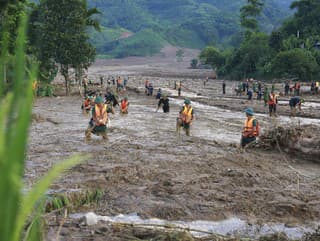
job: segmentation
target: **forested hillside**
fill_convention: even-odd
[[[239,22],[239,9],[248,1],[244,0],[229,0],[227,1],[215,0],[110,0],[106,1],[102,0],[90,0],[88,4],[92,7],[97,7],[102,13],[99,18],[102,26],[102,33],[92,33],[92,42],[97,48],[97,53],[108,55],[114,57],[123,57],[131,55],[150,55],[158,52],[166,43],[183,47],[198,48],[202,48],[211,43],[218,45],[229,46],[233,46],[239,43],[239,34],[241,30]],[[294,0],[266,0],[263,13],[258,20],[264,32],[270,32],[281,25],[284,19],[290,15],[289,5]]]
[[[217,71],[218,75],[233,79],[242,79],[250,77],[261,78],[276,78],[291,79],[312,80],[320,78],[320,31],[318,26],[320,25],[320,1],[306,0],[294,1],[290,6],[294,11],[294,15],[284,22],[281,27],[276,29],[270,34],[260,31],[258,20],[263,12],[263,5],[261,0],[250,0],[247,4],[240,9],[240,22],[244,33],[239,46],[231,48],[222,48],[216,45],[207,46],[201,53],[200,57],[202,62],[209,64]]]

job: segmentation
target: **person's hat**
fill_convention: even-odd
[[[188,99],[185,99],[184,104],[186,104],[190,105],[191,103],[192,102]]]
[[[301,103],[305,103],[305,99],[301,99]]]
[[[96,105],[97,104],[102,103],[104,102],[102,97],[101,96],[97,96],[95,100]]]
[[[126,96],[123,98],[126,100],[128,100],[128,97]]]
[[[253,109],[252,108],[248,108],[244,110],[246,114],[250,115],[251,116],[255,115],[254,114]]]

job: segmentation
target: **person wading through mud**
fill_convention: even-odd
[[[162,105],[162,108],[164,113],[168,113],[170,109],[169,104],[169,100],[167,96],[167,94],[163,94],[158,103],[158,108],[157,106],[156,112],[158,111],[161,105]]]
[[[92,104],[93,96],[86,96],[86,97],[81,107],[81,110],[82,108],[84,114],[89,114],[90,111],[93,103]]]
[[[301,108],[302,103],[306,102],[303,100],[305,99],[300,99],[300,97],[296,96],[294,97],[293,97],[289,100],[289,104],[291,111],[290,117],[295,117],[296,115],[296,110],[298,106],[299,111],[303,113],[302,109]]]
[[[272,91],[269,95],[268,106],[269,104],[269,116],[272,117],[270,116],[275,116],[275,117],[277,116],[276,112],[278,100],[277,97],[277,95]]]
[[[254,141],[256,141],[256,138],[259,134],[259,126],[258,122],[254,116],[254,113],[252,108],[246,108],[245,111],[247,118],[245,122],[242,134],[241,141],[241,147],[243,148],[248,144]]]
[[[189,99],[185,99],[184,104],[179,113],[179,117],[177,119],[176,131],[180,134],[180,130],[182,126],[186,132],[186,136],[190,136],[190,130],[194,116],[194,112],[192,107],[191,106],[191,102]]]
[[[222,86],[222,92],[224,96],[226,93],[226,85],[225,81],[223,81]]]
[[[87,75],[85,75],[82,82],[84,89],[83,96],[87,96],[88,88],[88,79]]]
[[[94,135],[102,136],[103,139],[107,139],[107,127],[106,125],[108,121],[108,113],[113,113],[114,115],[114,110],[112,107],[110,108],[105,104],[103,99],[101,96],[97,96],[95,100],[95,104],[93,108],[92,109],[92,117],[89,123],[89,125],[86,131],[85,132],[86,140],[89,141],[91,140],[91,133],[96,134]]]
[[[128,108],[129,106],[128,97],[123,97],[125,98],[121,100],[120,107],[120,114],[128,114]]]
[[[117,83],[117,93],[122,93],[124,89],[123,88],[123,81],[120,76],[118,76]]]
[[[178,95],[180,98],[181,94],[182,86],[182,82],[180,81],[178,88]]]
[[[269,91],[267,86],[265,84],[263,95],[264,103],[266,107],[268,102],[269,96]]]
[[[105,98],[106,102],[105,103],[109,105],[110,103],[113,107],[117,107],[115,106],[119,105],[118,99],[117,97],[110,88],[107,88],[107,93],[106,91]]]

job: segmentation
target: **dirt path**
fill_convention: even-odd
[[[153,80],[156,87],[160,87],[172,95],[170,113],[155,112],[157,103],[154,97],[148,97],[143,94],[143,79],[140,74],[129,79],[130,89],[135,90],[128,93],[130,102],[129,115],[121,116],[118,112],[112,117],[107,142],[95,136],[88,144],[84,140],[84,132],[88,122],[88,117],[82,115],[80,108],[81,98],[76,96],[38,99],[33,109],[34,119],[30,133],[27,167],[25,174],[27,184],[31,185],[55,163],[73,154],[82,153],[91,156],[87,161],[75,167],[52,186],[52,192],[70,193],[86,190],[101,190],[103,195],[96,204],[85,205],[71,211],[75,213],[93,211],[102,215],[114,216],[120,214],[136,213],[143,218],[159,218],[167,220],[193,221],[200,220],[214,221],[237,217],[252,224],[275,223],[283,223],[288,226],[301,226],[312,227],[319,221],[320,211],[320,165],[300,157],[286,156],[290,163],[285,162],[277,150],[267,151],[252,149],[245,152],[237,148],[244,119],[243,108],[253,103],[231,98],[222,98],[219,94],[220,82],[210,83],[204,91],[196,80],[185,80],[186,88],[194,90],[182,93],[192,98],[196,116],[190,138],[182,134],[179,138],[175,131],[175,119],[184,99],[176,97],[171,85],[175,79],[164,81],[162,77]],[[108,228],[79,226],[78,221],[68,218],[61,232],[61,240],[107,240],[129,240],[120,235],[118,230]],[[269,119],[262,104],[254,102],[255,109],[260,113],[259,118],[263,127],[283,123],[294,125],[301,123],[320,125],[319,120],[306,118],[292,120],[284,116],[274,120]],[[55,222],[50,222],[49,238],[58,230]],[[306,176],[298,176],[296,172],[290,169],[290,165]],[[282,115],[288,113],[284,105],[279,111]]]

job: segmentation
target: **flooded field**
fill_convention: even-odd
[[[112,116],[107,141],[95,136],[87,143],[84,138],[84,132],[88,124],[89,116],[84,116],[80,108],[82,101],[81,96],[42,98],[36,100],[33,110],[34,121],[31,126],[25,176],[27,186],[31,185],[55,163],[62,161],[68,156],[79,153],[88,156],[87,160],[66,173],[51,186],[50,195],[55,193],[72,196],[78,193],[99,190],[99,199],[68,209],[68,214],[64,220],[62,215],[48,214],[48,240],[56,240],[57,233],[61,240],[151,240],[152,236],[142,235],[133,227],[119,226],[107,219],[91,226],[86,225],[82,218],[75,214],[93,212],[101,216],[115,217],[122,215],[138,221],[156,219],[166,222],[172,221],[170,225],[194,223],[208,226],[206,235],[201,234],[174,240],[214,240],[209,233],[231,237],[249,237],[253,239],[272,233],[283,232],[291,239],[300,239],[304,233],[315,230],[320,221],[320,168],[319,159],[307,160],[301,156],[280,153],[277,149],[269,150],[254,148],[246,151],[239,149],[240,136],[245,117],[243,110],[249,106],[253,107],[261,124],[263,131],[275,125],[300,126],[311,125],[315,128],[320,128],[320,106],[310,98],[304,109],[306,115],[296,118],[288,118],[289,109],[284,98],[279,107],[279,118],[269,118],[263,103],[255,100],[251,102],[246,101],[245,97],[236,97],[233,93],[233,82],[228,82],[226,96],[221,95],[221,81],[211,81],[204,87],[200,77],[164,77],[154,69],[147,68],[145,74],[142,67],[136,74],[133,67],[126,69],[119,66],[113,68],[111,72],[101,65],[92,67],[89,74],[94,77],[102,74],[106,76],[124,72],[130,76],[128,95],[130,104],[128,116],[121,116],[117,106],[116,114]],[[195,113],[195,120],[191,130],[191,136],[186,136],[182,131],[180,137],[175,130],[176,119],[185,96],[190,97]],[[157,102],[154,96],[145,96],[143,82],[147,78],[154,83],[155,89],[161,88],[170,95],[170,113],[156,112]],[[178,98],[173,86],[174,80],[183,82],[182,97]],[[222,222],[223,232],[209,226]],[[193,226],[196,230],[201,227]]]

